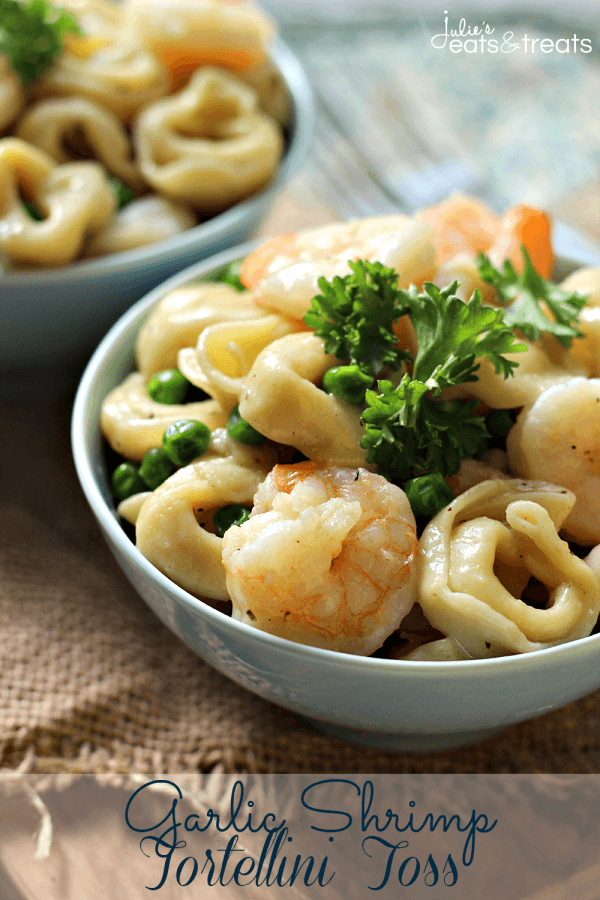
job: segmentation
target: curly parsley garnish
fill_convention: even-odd
[[[430,394],[428,385],[405,376],[397,387],[387,380],[378,381],[378,392],[370,389],[366,394],[367,407],[362,416],[367,432],[360,445],[367,450],[367,462],[376,464],[380,473],[393,483],[402,483],[416,474],[434,472],[444,475],[456,474],[463,458],[471,458],[482,452],[489,436],[484,419],[474,413],[477,401],[440,401]]]
[[[64,36],[68,33],[80,34],[81,30],[75,19],[67,12],[54,6],[45,0],[0,0],[0,54],[7,56],[14,71],[19,77],[24,87],[36,81],[49,69],[62,52]]]
[[[326,352],[334,355],[341,360],[347,360],[349,365],[356,366],[366,375],[370,375],[374,379],[385,366],[398,371],[402,362],[410,358],[408,353],[398,348],[398,340],[392,329],[392,324],[404,314],[404,304],[397,288],[398,274],[380,263],[360,261],[349,263],[353,273],[344,277],[335,276],[331,283],[321,277],[318,282],[322,294],[312,299],[312,309],[304,317],[304,322],[323,339]]]
[[[502,354],[525,349],[524,345],[515,345],[514,336],[507,324],[502,310],[483,305],[480,292],[476,290],[468,302],[464,303],[456,294],[459,282],[455,282],[443,290],[428,282],[420,294],[413,285],[408,291],[399,290],[403,311],[409,315],[418,339],[418,350],[414,363],[413,378],[424,382],[431,381],[433,387],[447,387],[476,379],[475,373],[479,367],[476,359],[487,357],[492,361],[497,373],[502,373],[506,379],[519,364],[505,359]]]
[[[481,452],[489,435],[483,418],[474,413],[477,402],[443,401],[439,400],[442,389],[475,380],[480,358],[489,358],[496,370],[507,378],[519,363],[505,358],[502,354],[524,350],[524,345],[515,343],[514,336],[504,323],[502,310],[481,305],[481,294],[477,290],[466,304],[456,294],[457,282],[442,290],[428,283],[421,294],[413,286],[407,291],[398,291],[418,338],[418,349],[411,376],[406,374],[396,388],[388,380],[378,381],[378,392],[367,390],[365,398],[367,405],[362,416],[367,432],[360,445],[367,450],[367,462],[378,464],[378,470],[392,481],[403,481],[415,474],[433,471],[445,476],[457,473],[462,458],[471,458]]]
[[[489,358],[498,373],[508,377],[518,364],[503,355],[524,350],[505,323],[503,310],[484,306],[477,290],[466,304],[456,294],[457,282],[442,290],[428,283],[422,292],[397,288],[398,274],[378,263],[360,261],[350,264],[353,274],[328,282],[323,278],[318,281],[322,294],[316,297],[303,321],[323,339],[326,350],[347,364],[328,371],[323,387],[353,404],[367,403],[362,415],[367,432],[360,445],[367,450],[367,462],[377,465],[378,471],[390,480],[401,483],[426,471],[446,475],[457,473],[461,459],[473,457],[483,450],[488,434],[484,419],[474,413],[478,401],[441,401],[441,389],[475,380],[480,358]],[[393,327],[405,314],[409,317],[418,339],[418,352],[413,360],[408,352],[399,348]],[[412,374],[406,373],[397,385],[385,377],[378,381],[376,391],[371,387],[377,377],[399,371],[404,363],[412,364]]]
[[[496,288],[502,305],[507,307],[504,312],[504,320],[509,327],[520,330],[528,339],[538,340],[543,332],[553,334],[563,347],[568,348],[573,338],[581,336],[581,332],[574,325],[582,308],[586,302],[586,298],[576,293],[569,293],[558,286],[542,278],[536,271],[525,248],[521,247],[525,263],[523,273],[518,276],[509,260],[505,261],[502,270],[496,269],[484,254],[479,255],[478,266],[481,277]],[[554,317],[549,318],[544,309],[544,304]]]

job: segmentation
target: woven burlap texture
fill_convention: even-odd
[[[77,482],[68,445],[69,403],[55,401],[26,406],[0,405],[4,436],[0,452],[2,479],[0,518],[0,617],[2,632],[2,665],[0,671],[0,770],[9,771],[95,773],[291,772],[450,773],[600,772],[600,692],[565,709],[518,726],[482,746],[447,753],[423,755],[395,755],[350,746],[316,732],[290,714],[242,690],[205,664],[168,631],[136,594],[114,562]]]

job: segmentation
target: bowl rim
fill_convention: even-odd
[[[298,169],[306,158],[312,140],[316,111],[314,94],[311,84],[299,58],[280,37],[275,37],[268,53],[286,83],[292,103],[292,137],[274,177],[263,189],[219,214],[177,235],[143,247],[111,254],[91,260],[78,260],[64,267],[8,271],[0,273],[0,286],[8,288],[15,286],[47,287],[83,280],[95,280],[103,274],[117,275],[124,272],[141,268],[149,264],[156,265],[176,259],[182,253],[195,247],[199,240],[208,245],[216,243],[246,220],[256,216]]]
[[[386,674],[391,673],[429,677],[438,676],[456,677],[470,669],[483,670],[491,675],[497,670],[525,670],[545,665],[552,660],[556,663],[563,662],[565,656],[586,655],[592,647],[600,645],[600,633],[531,652],[491,658],[448,661],[423,661],[359,656],[302,644],[256,629],[225,615],[180,587],[147,560],[127,536],[119,523],[116,511],[109,506],[98,484],[98,473],[92,464],[86,441],[99,435],[99,421],[89,422],[87,412],[90,402],[96,397],[95,384],[99,373],[105,370],[117,351],[122,355],[123,343],[129,331],[135,326],[139,327],[153,305],[168,292],[191,281],[205,278],[217,270],[247,255],[265,241],[258,239],[230,248],[184,269],[157,286],[128,309],[109,330],[88,362],[76,392],[71,419],[71,444],[76,473],[89,505],[105,533],[134,566],[187,607],[219,628],[232,627],[240,638],[255,641],[266,650],[275,648],[307,663],[319,661],[333,667],[360,666]],[[581,267],[591,262],[556,255],[557,265]]]

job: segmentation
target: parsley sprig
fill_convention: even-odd
[[[398,291],[402,304],[403,312],[409,313],[418,341],[418,350],[414,363],[413,378],[425,382],[431,380],[433,387],[443,388],[469,381],[474,381],[479,365],[475,360],[486,357],[491,360],[497,372],[508,377],[519,363],[505,359],[502,354],[525,349],[524,345],[515,345],[514,336],[505,323],[502,310],[483,305],[480,292],[476,290],[468,302],[464,303],[456,294],[458,281],[442,290],[430,283],[425,284],[422,294],[413,286],[407,291]]]
[[[504,307],[504,319],[509,327],[520,330],[528,339],[538,340],[543,332],[553,334],[563,347],[568,348],[573,338],[582,335],[575,325],[579,313],[586,302],[586,298],[576,293],[565,291],[558,286],[542,278],[536,271],[525,248],[521,247],[525,263],[523,273],[518,276],[509,260],[505,261],[502,270],[496,269],[484,254],[479,254],[478,267],[482,278],[496,288],[501,302]],[[550,312],[553,318],[545,314],[544,304]]]
[[[312,308],[304,317],[304,322],[323,339],[326,352],[359,367],[362,372],[375,378],[385,366],[395,371],[400,368],[402,361],[409,359],[410,355],[398,347],[398,341],[391,324],[405,314],[401,294],[397,289],[398,273],[380,263],[359,260],[349,263],[353,273],[342,278],[336,275],[330,283],[323,277],[318,282],[322,294],[312,299]]]
[[[514,336],[504,323],[502,311],[484,305],[477,290],[466,304],[456,294],[457,282],[442,290],[429,282],[420,294],[414,286],[407,291],[399,291],[404,309],[410,317],[418,339],[418,349],[411,378],[407,373],[395,389],[390,381],[378,381],[378,392],[368,390],[365,397],[367,406],[362,415],[367,431],[360,445],[367,450],[367,462],[377,464],[378,470],[392,481],[404,481],[416,474],[433,471],[446,476],[458,471],[461,459],[473,457],[484,449],[488,433],[483,418],[474,413],[477,402],[440,401],[441,389],[476,380],[480,358],[489,358],[497,372],[509,377],[518,364],[502,355],[522,351],[526,347],[515,342]]]
[[[62,52],[64,36],[68,33],[80,34],[81,30],[75,19],[67,12],[54,6],[45,0],[0,0],[0,54],[7,56],[14,71],[19,77],[24,87],[36,81],[49,69]]]
[[[552,334],[566,347],[579,332],[574,324],[586,299],[564,291],[537,274],[524,248],[525,272],[518,276],[509,261],[501,271],[494,268],[487,257],[480,255],[478,263],[482,278],[495,286],[504,308],[485,306],[477,290],[466,303],[457,296],[458,282],[441,289],[428,282],[421,293],[412,285],[407,291],[397,287],[398,274],[380,263],[364,261],[350,262],[351,275],[319,280],[320,293],[303,321],[323,339],[326,352],[335,355],[343,365],[326,373],[324,388],[352,403],[364,406],[362,417],[366,432],[361,442],[369,463],[390,480],[401,484],[425,473],[434,473],[436,478],[457,473],[462,459],[477,456],[484,448],[489,435],[483,418],[476,414],[477,401],[443,400],[442,389],[476,380],[481,358],[489,359],[497,373],[509,378],[519,364],[506,356],[527,349],[515,339],[513,329],[534,340],[544,332]],[[419,342],[415,358],[399,347],[394,325],[405,315],[409,317]],[[405,365],[405,374],[395,384],[390,377]]]
[[[366,394],[367,407],[362,416],[367,430],[360,446],[367,450],[367,462],[377,464],[378,472],[394,483],[402,483],[416,475],[427,472],[435,472],[445,475],[457,473],[462,459],[474,457],[483,451],[488,435],[484,419],[473,412],[478,402],[440,401],[431,396],[427,384],[412,379],[407,373],[397,387],[387,380],[378,381],[378,391],[368,390]]]
[[[121,210],[135,199],[135,192],[128,186],[112,175],[109,179],[109,184],[115,195],[117,202],[117,209]]]
[[[481,357],[490,359],[497,372],[508,378],[518,364],[503,354],[524,350],[505,323],[502,310],[484,306],[477,290],[466,304],[457,295],[457,282],[442,290],[428,282],[421,293],[413,286],[408,290],[397,288],[398,274],[377,262],[360,261],[350,264],[352,274],[331,281],[318,280],[322,294],[316,297],[303,321],[323,339],[326,351],[346,363],[330,381],[343,385],[345,399],[367,405],[362,414],[366,433],[360,444],[367,452],[367,461],[390,480],[401,483],[420,473],[433,471],[445,475],[457,472],[462,458],[476,456],[484,447],[488,434],[483,418],[474,413],[477,402],[442,401],[441,390],[475,379]],[[408,351],[401,349],[392,326],[403,316],[408,314],[418,339],[418,351],[413,361]],[[384,377],[377,381],[377,390],[373,389],[375,378],[398,371],[404,362],[412,363],[412,374],[406,373],[397,385]],[[346,382],[355,369],[364,379],[349,393]]]

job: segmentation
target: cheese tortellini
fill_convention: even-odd
[[[48,155],[57,165],[77,164],[77,176],[70,179],[70,191],[79,193],[78,208],[98,213],[82,213],[83,226],[71,216],[61,226],[39,194],[38,185],[22,182],[16,195],[8,182],[0,187],[5,196],[0,213],[2,268],[65,266],[73,261],[124,252],[168,240],[263,189],[274,178],[284,150],[284,129],[289,124],[290,98],[285,83],[267,53],[275,29],[270,19],[250,1],[204,0],[198,3],[157,0],[128,0],[65,0],[59,4],[80,27],[58,38],[61,53],[31,84],[29,72],[13,70],[9,57],[0,54],[0,155],[6,142],[17,139]],[[108,204],[100,184],[108,183],[113,199]]]
[[[85,257],[96,257],[140,248],[159,241],[174,237],[195,225],[195,218],[189,208],[156,195],[147,195],[133,201],[117,212],[115,216],[87,242],[84,253]]]
[[[600,612],[600,586],[590,567],[572,553],[567,543],[557,534],[576,501],[572,492],[543,482],[510,480],[486,480],[466,491],[432,519],[421,537],[421,567],[419,602],[429,622],[458,643],[468,656],[483,657],[537,650],[586,636],[591,632]],[[547,600],[540,608],[523,601],[522,596],[532,578],[547,588]]]
[[[359,411],[346,402],[326,393],[318,386],[325,372],[338,362],[334,356],[325,353],[322,340],[311,333],[296,333],[275,341],[260,353],[246,378],[239,405],[240,413],[256,430],[276,441],[296,448],[310,459],[331,462],[341,466],[365,466],[366,452],[359,446],[364,433]]]
[[[25,101],[25,93],[16,75],[12,70],[10,63],[7,57],[0,55],[0,134],[4,132],[17,116],[24,105]]]
[[[144,501],[136,521],[136,542],[142,553],[158,568],[178,584],[196,595],[214,600],[228,601],[225,570],[221,562],[222,538],[200,524],[209,522],[214,511],[229,504],[251,504],[255,493],[274,463],[274,454],[267,448],[244,448],[229,439],[221,429],[214,432],[209,450],[202,458],[176,472]]]
[[[259,108],[256,93],[238,79],[222,70],[207,68],[195,72],[185,90],[149,107],[138,118],[135,129],[141,171],[146,179],[156,190],[176,200],[185,200],[204,213],[215,213],[250,195],[266,184],[276,169],[283,151],[283,139],[278,125]]]
[[[86,237],[102,228],[114,216],[116,201],[103,169],[95,162],[79,162],[57,165],[47,154],[16,138],[7,138],[0,142],[0,251],[10,260],[20,264],[63,264],[72,261],[82,249]],[[25,210],[21,198],[22,191],[44,215],[43,221],[32,221]]]
[[[82,98],[70,97],[43,101],[31,106],[20,121],[17,130],[18,137],[42,149],[57,162],[64,163],[80,158],[81,153],[88,144],[96,159],[103,163],[106,169],[136,190],[140,190],[144,182],[131,158],[132,150],[128,136],[120,120],[111,112],[93,101]],[[69,148],[69,140],[75,145]],[[79,147],[75,143],[79,137]]]
[[[115,451],[129,459],[141,461],[148,450],[160,445],[163,433],[169,424],[183,418],[201,421],[211,429],[223,426],[227,418],[226,413],[216,401],[210,399],[182,405],[167,405],[156,402],[149,397],[146,388],[146,383],[140,373],[132,373],[125,381],[111,392],[104,401],[101,420],[101,427],[107,439]]]

